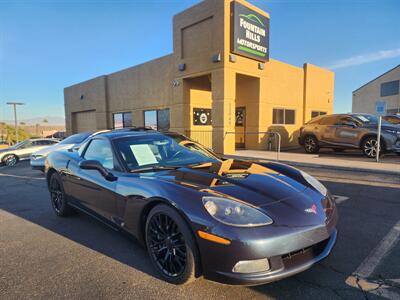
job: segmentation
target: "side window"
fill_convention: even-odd
[[[112,150],[110,143],[106,140],[100,139],[93,139],[90,143],[83,157],[87,160],[96,160],[100,162],[105,168],[109,169],[113,169],[114,167],[113,155]]]
[[[87,145],[90,141],[91,140],[87,141],[86,141],[79,146],[78,151],[79,156],[82,156],[84,151],[85,150]],[[76,147],[75,145],[74,148]]]
[[[340,117],[342,118],[338,118],[336,121],[336,125],[342,125],[348,123],[356,123],[353,121],[355,120],[349,117]]]
[[[273,108],[273,117],[272,115],[273,120],[273,124],[277,125],[282,124],[295,124],[295,110],[289,109],[285,109]]]

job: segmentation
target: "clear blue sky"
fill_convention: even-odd
[[[48,116],[64,116],[63,99],[63,88],[87,79],[135,65],[172,52],[172,16],[198,2],[198,0],[122,1],[89,1],[68,0],[60,1],[8,1],[0,0],[0,119],[12,119],[11,109],[4,104],[10,100],[20,100],[28,104],[20,109],[21,118]],[[292,64],[300,66],[305,62],[332,68],[336,71],[335,102],[335,112],[351,111],[351,92],[361,85],[400,63],[400,1],[377,0],[373,1],[287,1],[249,0],[254,4],[271,14],[271,34],[270,41],[271,57]],[[139,43],[143,38],[147,43],[146,47]]]

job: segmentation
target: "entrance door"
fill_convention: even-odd
[[[236,107],[235,116],[235,143],[236,149],[244,149],[245,147],[245,134],[246,128],[245,123],[246,125],[246,108],[244,107]]]

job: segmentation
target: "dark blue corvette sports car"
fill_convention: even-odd
[[[187,283],[201,276],[221,283],[250,285],[263,284],[284,278],[305,270],[322,259],[328,256],[336,241],[337,210],[334,201],[325,187],[316,179],[302,171],[279,163],[242,161],[221,158],[199,144],[179,134],[165,133],[149,130],[128,129],[106,132],[95,136],[77,150],[61,151],[50,154],[45,165],[52,206],[56,214],[63,217],[79,210],[91,215],[113,227],[133,235],[145,246],[155,267],[166,281],[177,284]]]

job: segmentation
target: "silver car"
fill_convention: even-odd
[[[85,132],[72,135],[63,140],[59,143],[41,150],[35,152],[31,155],[30,160],[30,164],[32,169],[37,170],[44,171],[45,161],[47,157],[51,152],[59,150],[68,150],[73,148],[78,147],[91,137],[105,131],[98,131],[94,132]]]
[[[60,141],[53,139],[27,139],[12,146],[8,148],[2,149],[0,151],[0,163],[1,163],[7,166],[13,166],[19,162],[17,161],[24,159],[28,159],[32,153],[48,147],[58,143]]]
[[[317,153],[320,148],[331,148],[336,152],[340,152],[346,149],[361,149],[366,156],[370,158],[375,158],[377,154],[378,138],[377,140],[378,130],[378,117],[368,114],[335,114],[321,116],[313,119],[304,125],[300,130],[299,142],[304,148],[307,153]],[[382,120],[380,145],[383,152],[392,152],[400,154],[400,126]]]

